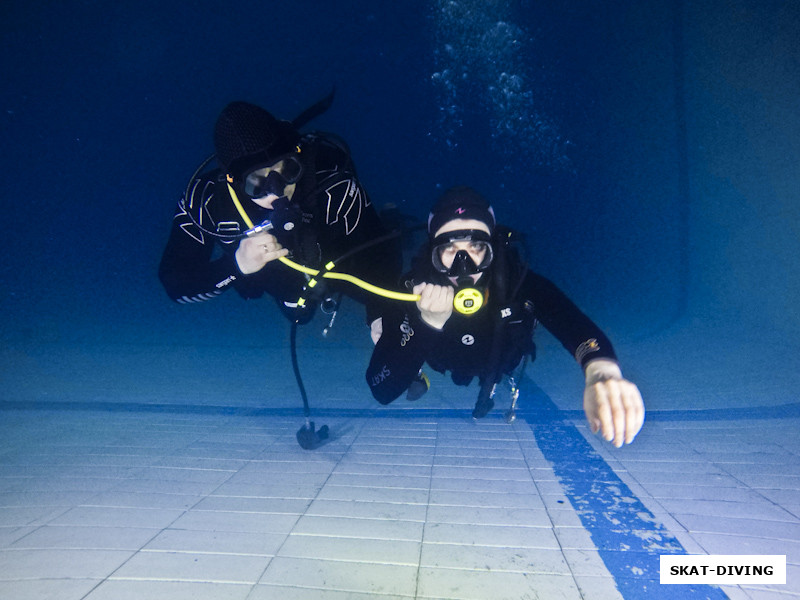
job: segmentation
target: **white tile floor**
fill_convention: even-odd
[[[93,409],[69,403],[60,406],[6,403],[0,407],[0,597],[18,600],[49,598],[90,600],[164,597],[172,599],[369,598],[525,599],[704,598],[707,594],[684,595],[679,587],[660,588],[652,573],[622,576],[605,562],[616,550],[598,546],[593,528],[572,505],[590,501],[574,493],[572,477],[548,456],[546,430],[553,425],[552,414],[543,419],[526,412],[512,425],[505,424],[501,411],[474,425],[465,412],[420,410],[367,413],[360,417],[326,411],[316,419],[329,425],[338,439],[313,453],[301,450],[293,437],[302,419],[277,415],[221,414],[214,407],[188,415],[129,403],[124,410]],[[800,443],[796,434],[800,419],[668,420],[654,415],[635,445],[618,451],[587,434],[579,420],[556,420],[596,450],[597,465],[607,465],[686,552],[787,554],[789,565],[787,586],[724,588],[733,600],[800,596]],[[705,587],[708,597],[723,598],[719,590]],[[657,561],[659,543],[653,543],[652,557]]]
[[[800,598],[800,413],[797,403],[798,368],[776,366],[776,356],[751,352],[743,363],[755,370],[754,355],[771,367],[769,380],[734,377],[739,384],[724,388],[737,363],[719,350],[737,346],[723,341],[704,354],[700,343],[618,345],[619,354],[637,357],[622,368],[642,388],[649,411],[645,428],[632,446],[617,450],[586,432],[580,412],[580,376],[562,350],[540,336],[540,357],[529,371],[540,388],[525,380],[519,417],[512,426],[503,421],[503,405],[477,425],[468,417],[476,389],[461,390],[435,374],[433,388],[421,401],[380,408],[369,398],[362,376],[369,346],[345,340],[321,341],[306,333],[301,358],[317,424],[328,424],[336,438],[318,451],[302,451],[294,437],[302,421],[288,359],[277,335],[272,348],[191,347],[10,345],[0,349],[5,398],[0,399],[0,599],[120,600],[164,597],[172,600],[361,599],[569,599],[730,598],[736,600]],[[658,555],[666,552],[712,554],[786,554],[788,565],[786,586],[709,587],[659,586]]]

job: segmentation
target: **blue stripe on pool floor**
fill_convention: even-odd
[[[626,600],[672,599],[676,598],[717,600],[728,598],[719,588],[703,585],[660,586],[660,554],[688,554],[680,542],[661,524],[586,440],[578,429],[541,391],[536,396],[536,404],[548,418],[529,421],[535,439],[544,456],[552,465],[553,470],[565,493],[595,545],[608,570],[614,578],[621,593]]]

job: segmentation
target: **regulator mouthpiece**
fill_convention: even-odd
[[[484,305],[484,298],[481,291],[472,287],[467,287],[458,290],[454,297],[454,309],[461,314],[468,315],[476,313]]]

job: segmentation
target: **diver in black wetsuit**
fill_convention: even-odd
[[[262,108],[245,102],[232,102],[221,113],[215,125],[214,140],[219,168],[204,173],[196,172],[178,206],[159,268],[159,277],[170,298],[182,304],[208,300],[233,287],[243,298],[257,298],[266,293],[274,297],[287,319],[301,324],[310,321],[316,301],[333,291],[341,291],[366,305],[368,324],[380,316],[382,299],[352,286],[335,282],[308,289],[309,276],[278,261],[288,255],[294,263],[319,270],[327,263],[366,245],[370,250],[356,253],[337,264],[337,269],[378,284],[394,283],[401,267],[399,254],[393,242],[374,243],[388,232],[358,179],[346,144],[333,135],[318,132],[302,134],[297,130],[314,115],[314,106],[293,122],[281,121]],[[268,219],[275,228],[256,227]],[[316,114],[328,107],[321,102]]]
[[[455,384],[467,385],[477,376],[482,387],[472,417],[481,418],[493,407],[493,386],[516,369],[523,359],[534,354],[532,335],[537,322],[541,322],[575,358],[585,372],[584,410],[590,427],[618,447],[633,440],[644,422],[644,407],[637,387],[622,377],[612,345],[602,331],[550,281],[526,268],[511,243],[516,233],[495,223],[494,212],[486,200],[471,188],[459,187],[448,190],[432,209],[428,221],[429,240],[404,279],[405,287],[420,295],[415,307],[405,303],[388,306],[382,315],[380,335],[365,376],[374,396],[381,404],[389,404],[407,390],[409,399],[415,399],[427,391],[428,381],[421,369],[425,361],[437,372],[449,371]]]

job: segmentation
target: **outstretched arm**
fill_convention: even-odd
[[[583,404],[585,415],[593,432],[600,432],[604,438],[619,448],[625,443],[631,443],[643,425],[645,411],[641,395],[637,387],[623,378],[611,343],[605,334],[573,303],[552,282],[529,271],[526,279],[528,295],[534,302],[537,317],[575,358],[585,371],[585,385]]]

